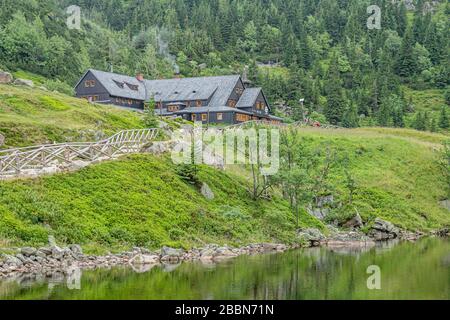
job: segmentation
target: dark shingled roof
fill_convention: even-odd
[[[240,99],[236,106],[238,108],[244,108],[253,107],[258,97],[262,90],[262,88],[248,88],[244,90],[243,94]]]
[[[153,96],[155,101],[170,102],[184,101],[203,100],[211,99],[210,106],[217,106],[226,105],[228,99],[240,78],[239,75],[208,77],[188,78],[138,81],[135,77],[106,72],[91,69],[86,73],[91,72],[112,96],[120,97],[144,101],[148,101]],[[136,85],[137,91],[131,88]]]

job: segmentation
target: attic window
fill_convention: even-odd
[[[116,85],[120,88],[123,89],[124,87],[124,83],[122,82],[118,82],[120,81],[113,80]]]
[[[138,91],[139,86],[138,85],[134,85],[126,82],[126,84],[130,89],[134,91]]]

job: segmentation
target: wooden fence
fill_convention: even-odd
[[[0,178],[13,175],[18,175],[27,170],[41,170],[54,165],[65,165],[69,166],[79,160],[89,162],[110,159],[121,155],[140,152],[144,146],[157,137],[158,129],[138,129],[122,131],[105,140],[97,142],[82,142],[42,145],[23,148],[4,150],[0,150]]]

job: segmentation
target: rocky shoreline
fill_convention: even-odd
[[[72,245],[62,248],[54,244],[46,247],[38,248],[26,247],[17,249],[18,253],[13,255],[3,254],[3,258],[0,262],[0,279],[9,278],[25,275],[29,278],[44,276],[51,277],[56,273],[64,275],[69,275],[77,269],[84,270],[103,269],[121,266],[129,266],[138,272],[145,272],[157,265],[178,265],[183,262],[201,261],[207,263],[214,263],[244,255],[252,255],[279,252],[284,252],[289,249],[299,248],[301,246],[288,246],[281,244],[253,244],[240,248],[232,248],[227,246],[211,245],[186,251],[179,249],[164,247],[159,251],[155,252],[144,248],[133,248],[133,250],[117,254],[110,254],[103,256],[84,255],[80,245]]]
[[[53,277],[56,273],[67,277],[77,270],[104,269],[121,266],[131,267],[137,272],[145,272],[158,265],[169,266],[176,266],[184,262],[200,261],[204,263],[215,263],[245,255],[252,255],[272,253],[280,253],[293,249],[304,247],[313,247],[324,246],[332,249],[351,248],[373,248],[377,243],[395,239],[402,241],[415,241],[427,235],[422,233],[413,233],[402,231],[388,222],[377,219],[368,235],[354,229],[350,231],[341,231],[334,227],[328,226],[330,234],[326,237],[317,229],[306,229],[298,232],[296,244],[290,245],[265,243],[248,245],[240,248],[233,248],[228,246],[208,245],[202,248],[195,248],[187,251],[165,247],[158,251],[153,251],[143,248],[134,248],[130,251],[102,256],[85,255],[80,245],[73,245],[63,248],[57,246],[53,238],[49,238],[49,245],[41,248],[24,247],[16,250],[16,254],[0,254],[0,280],[24,276],[30,279],[41,277]],[[449,236],[449,229],[444,229],[428,235],[444,237]]]

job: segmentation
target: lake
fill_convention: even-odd
[[[247,300],[262,299],[302,300],[309,299],[439,299],[448,300],[450,296],[450,241],[446,239],[425,239],[415,243],[391,243],[364,250],[356,249],[333,250],[325,248],[318,248],[290,251],[286,253],[243,257],[217,264],[185,263],[178,266],[160,266],[137,272],[131,268],[117,268],[109,270],[77,271],[69,278],[57,277],[32,281],[21,279],[0,282],[0,299],[33,299],[68,300],[129,299],[149,300],[158,299],[202,300],[219,299],[242,299]],[[369,290],[367,283],[372,274],[367,273],[368,269],[379,270],[380,289]]]

